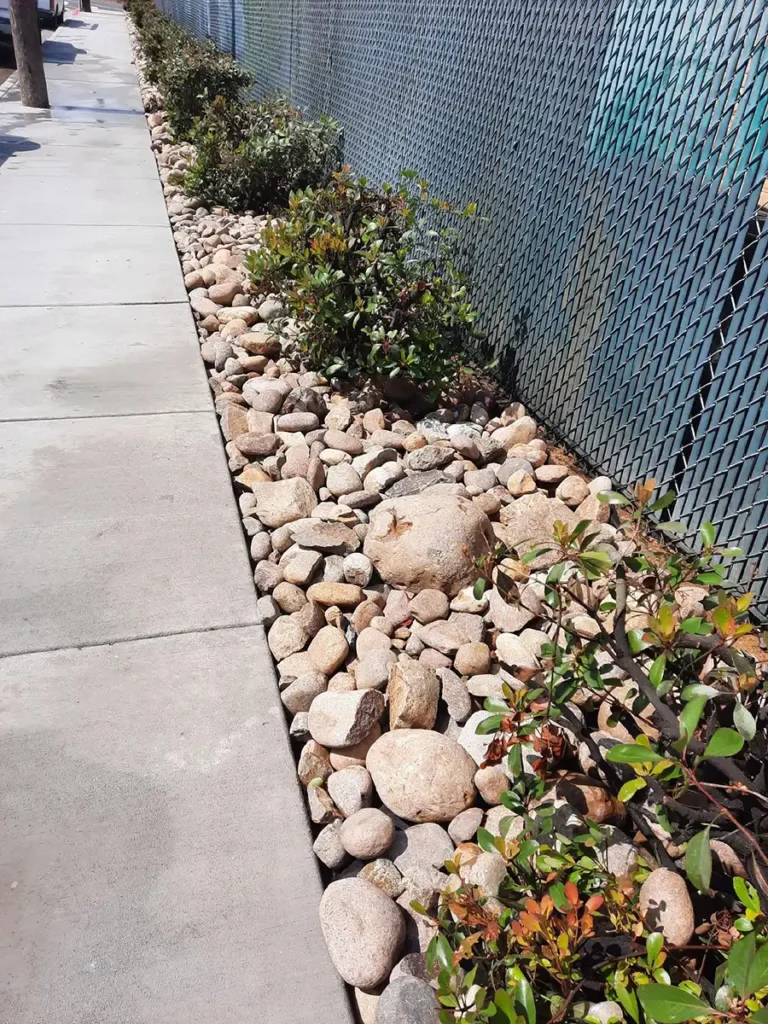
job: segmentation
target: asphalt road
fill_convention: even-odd
[[[15,58],[11,41],[10,36],[4,34],[0,34],[0,84],[4,83],[15,69]],[[45,28],[42,32],[42,39],[45,40],[53,34],[54,30]]]

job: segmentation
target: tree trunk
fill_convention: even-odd
[[[10,22],[22,104],[26,106],[41,108],[49,108],[47,88],[43,66],[40,32],[36,0],[10,0],[9,6]]]

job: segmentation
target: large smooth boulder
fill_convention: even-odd
[[[322,930],[333,963],[344,981],[359,988],[370,989],[383,983],[389,976],[405,937],[405,921],[396,904],[376,886],[362,878],[347,878],[332,882],[324,892],[319,909]]]
[[[379,796],[387,808],[406,820],[416,822],[448,822],[475,802],[476,791],[473,779],[477,766],[471,756],[455,741],[440,733],[419,729],[399,729],[382,735],[370,748],[366,763]],[[362,691],[366,693],[376,693],[379,691]]]
[[[429,589],[441,590],[453,598],[463,587],[474,583],[479,573],[475,559],[490,552],[495,542],[490,520],[478,507],[469,500],[452,495],[426,493],[384,502],[371,513],[369,527],[364,544],[364,553],[370,557],[379,573],[385,581],[413,592]]]

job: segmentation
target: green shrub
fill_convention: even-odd
[[[656,515],[673,504],[674,493],[657,496],[653,479],[634,488],[634,503],[615,491],[597,496],[606,505],[622,506],[621,526],[611,534],[594,522],[556,523],[548,544],[522,539],[495,552],[482,568],[512,603],[533,577],[541,588],[540,628],[550,639],[541,645],[538,672],[516,670],[518,682],[485,701],[487,716],[476,729],[490,739],[483,766],[503,765],[510,780],[496,834],[480,827],[476,843],[461,844],[448,868],[452,876],[434,915],[417,906],[437,927],[425,959],[437,978],[441,1024],[541,1024],[589,1020],[589,1004],[608,999],[619,1003],[625,1024],[679,1024],[691,1020],[732,1024],[766,1024],[768,1017],[768,806],[765,653],[757,628],[749,617],[752,594],[737,595],[726,583],[726,562],[742,552],[718,546],[711,522],[700,527],[701,556],[689,556],[649,542],[641,522],[644,512]],[[687,897],[657,916],[652,908],[666,904],[658,893],[643,914],[640,887],[657,864],[677,878]],[[492,890],[470,869],[483,851],[503,866]],[[549,567],[543,577],[532,568],[544,554]],[[690,938],[669,935],[677,918]],[[666,533],[682,532],[679,522],[661,522]],[[603,729],[621,728],[625,736],[606,737]],[[617,840],[623,856],[607,857]]]
[[[196,120],[204,116],[211,103],[219,96],[227,103],[237,103],[242,90],[250,86],[251,80],[247,72],[240,67],[232,57],[218,52],[212,44],[196,42],[175,51],[164,59],[159,75],[159,82],[163,95],[169,122],[176,136],[180,138],[188,138]]]
[[[188,190],[209,202],[222,204],[234,210],[250,208],[257,209],[285,206],[291,191],[324,184],[338,165],[338,126],[332,119],[307,120],[281,97],[272,97],[260,103],[236,104],[221,96],[208,109],[195,127],[194,140],[197,150],[197,158],[188,175]]]
[[[427,184],[411,172],[404,172],[402,187],[373,189],[364,178],[354,179],[345,168],[324,188],[300,190],[291,196],[285,221],[265,227],[262,247],[249,254],[246,264],[254,284],[285,293],[290,312],[304,325],[303,344],[314,364],[332,376],[379,375],[428,382],[439,389],[453,383],[462,368],[462,357],[477,334],[473,326],[476,314],[468,298],[468,283],[455,265],[451,249],[456,236],[443,225],[446,217],[457,213],[446,203],[430,197]],[[473,206],[460,213],[471,216]]]

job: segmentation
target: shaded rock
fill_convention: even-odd
[[[427,624],[436,620],[447,619],[449,611],[449,601],[446,595],[440,590],[424,589],[409,602],[408,609],[411,615],[420,623]]]
[[[404,877],[418,880],[421,872],[443,868],[445,862],[453,857],[454,845],[447,831],[436,823],[426,823],[411,826],[405,830],[396,834],[390,850],[390,858]]]
[[[447,830],[450,837],[456,845],[472,840],[483,821],[484,813],[480,807],[472,807],[462,812],[453,819],[448,826]]]
[[[307,798],[311,821],[316,824],[327,824],[337,819],[339,815],[327,791],[319,787],[310,787],[307,791]]]
[[[325,675],[318,671],[296,677],[280,694],[282,702],[291,715],[300,712],[308,712],[315,697],[327,689],[327,680]]]
[[[456,742],[441,734],[425,730],[412,730],[403,729],[383,734],[373,745],[368,753],[367,766],[382,802],[392,811],[407,820],[419,822],[448,821],[474,803],[476,793],[473,780],[476,767],[472,759]],[[377,690],[357,691],[365,696],[380,695]],[[322,694],[316,701],[328,696]]]
[[[361,877],[369,881],[392,899],[397,899],[405,890],[406,884],[400,873],[391,861],[383,858],[379,858],[364,866],[359,873]]]
[[[345,748],[332,748],[329,753],[331,765],[337,771],[356,764],[365,766],[368,752],[371,746],[381,734],[381,729],[378,723],[375,723],[365,738],[358,743]]]
[[[610,823],[619,825],[626,816],[624,805],[597,781],[587,776],[571,774],[560,779],[555,789],[557,797],[564,800],[580,814],[600,824]]]
[[[362,878],[348,878],[332,882],[324,892],[320,905],[321,926],[331,958],[338,972],[347,983],[365,989],[372,988],[384,982],[388,977],[405,937],[405,925],[400,911],[390,898],[370,882]]]
[[[394,664],[390,671],[388,691],[390,729],[431,729],[436,719],[439,694],[438,678],[433,668],[411,660],[404,660]]]
[[[695,924],[693,907],[684,878],[676,872],[666,868],[658,868],[652,872],[641,887],[639,895],[639,909],[651,931],[660,931],[671,946],[683,946],[689,943],[693,934]]]
[[[297,774],[303,784],[307,787],[314,778],[321,778],[324,782],[333,771],[327,750],[310,738],[303,747],[298,762]]]
[[[350,815],[341,826],[340,839],[344,848],[351,856],[365,860],[379,857],[387,851],[392,843],[395,833],[394,824],[387,814],[378,809],[367,807]],[[368,875],[368,880],[373,881]]]
[[[439,667],[435,670],[441,683],[441,696],[447,708],[450,717],[460,724],[464,723],[472,713],[472,703],[468,687],[460,677],[449,668]]]
[[[367,770],[360,766],[351,766],[340,771],[334,772],[327,780],[326,787],[337,808],[346,818],[365,808],[370,807],[373,793],[373,787],[371,777]]]
[[[439,1007],[434,990],[428,983],[416,977],[400,977],[386,987],[377,1004],[375,1016],[375,1024],[438,1024]]]
[[[313,739],[327,748],[341,748],[352,747],[366,738],[383,714],[385,707],[385,697],[377,690],[358,690],[350,692],[325,692],[315,697],[309,712],[308,727]]]
[[[438,469],[433,471],[416,473],[405,477],[393,484],[387,491],[387,498],[399,498],[419,495],[427,491],[432,487],[438,484],[451,482],[451,478]],[[407,448],[410,438],[405,442]]]
[[[324,827],[317,836],[313,844],[313,851],[320,861],[332,870],[337,870],[344,866],[348,859],[348,855],[342,844],[340,837],[340,831],[342,824],[341,819],[336,819]]]

